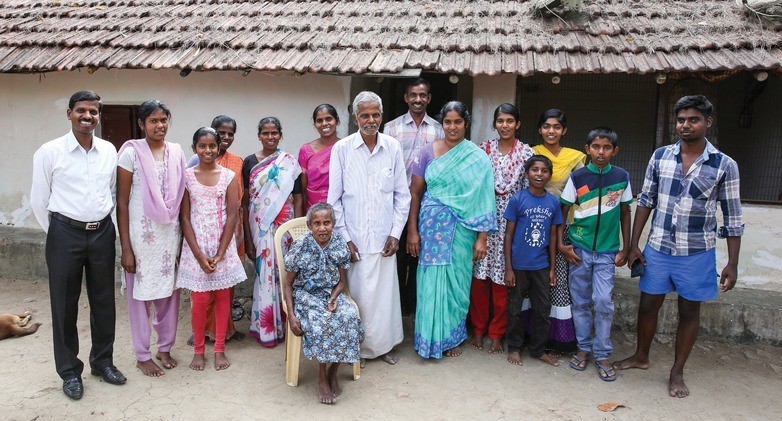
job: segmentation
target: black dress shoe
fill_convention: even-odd
[[[83,394],[83,386],[81,378],[77,377],[63,380],[63,391],[65,395],[74,400],[78,400],[82,398]]]
[[[116,385],[120,385],[125,384],[127,380],[125,376],[113,365],[110,365],[100,369],[94,368],[91,369],[91,374],[95,376],[100,376],[105,382]]]

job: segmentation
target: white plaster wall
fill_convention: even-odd
[[[471,132],[471,140],[478,143],[494,138],[498,135],[493,129],[493,114],[496,107],[503,103],[507,102],[513,104],[515,103],[517,75],[509,75],[489,76],[477,76],[473,78],[473,93],[472,106],[473,124]]]
[[[764,205],[742,204],[745,231],[741,243],[738,268],[738,276],[737,287],[782,292],[782,278],[779,274],[782,269],[782,208],[775,206]],[[716,251],[718,276],[727,263],[728,253],[726,240],[718,238]],[[651,216],[643,232],[640,243],[641,249],[645,247],[651,224]],[[626,267],[617,268],[617,274],[629,278],[630,272]],[[718,211],[718,227],[723,223],[721,215]],[[635,213],[635,204],[631,211]]]
[[[311,118],[314,107],[323,102],[332,103],[339,112],[342,123],[338,132],[342,136],[347,134],[350,77],[307,74],[302,76],[252,72],[244,78],[239,72],[194,72],[184,78],[172,70],[99,70],[92,74],[83,71],[48,73],[43,75],[23,74],[0,74],[0,124],[7,129],[1,141],[6,157],[0,169],[0,224],[37,227],[36,219],[25,210],[24,197],[30,192],[33,154],[40,145],[67,132],[71,127],[65,115],[70,94],[82,89],[92,89],[100,94],[105,104],[138,104],[148,99],[159,99],[170,107],[173,117],[167,140],[180,143],[189,152],[193,132],[199,127],[208,125],[216,114],[227,114],[236,119],[238,126],[237,136],[231,151],[243,157],[258,149],[257,124],[262,117],[273,115],[281,119],[283,127],[282,148],[295,156],[303,144],[317,137]]]

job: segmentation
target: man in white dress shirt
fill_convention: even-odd
[[[55,363],[57,372],[63,380],[63,391],[70,399],[79,399],[83,396],[82,372],[85,364],[78,359],[79,343],[77,328],[78,305],[83,275],[86,269],[87,294],[89,303],[92,346],[89,358],[92,374],[103,378],[104,382],[120,385],[126,383],[126,377],[113,365],[113,348],[116,316],[114,290],[115,250],[115,227],[110,217],[115,205],[115,193],[117,154],[113,144],[92,135],[99,122],[102,105],[99,95],[92,91],[79,91],[71,96],[66,114],[73,129],[66,135],[43,144],[34,154],[31,206],[37,220],[47,235],[45,254],[48,267]]]
[[[330,162],[330,182],[328,200],[335,210],[337,232],[346,240],[354,261],[348,272],[348,284],[351,295],[358,305],[366,336],[360,351],[363,366],[365,360],[380,357],[389,364],[395,364],[399,359],[391,350],[403,340],[403,333],[396,261],[399,239],[409,213],[410,197],[401,145],[395,139],[379,132],[382,116],[382,102],[379,96],[371,92],[365,91],[358,94],[353,102],[352,109],[359,131],[341,140],[333,147]]]

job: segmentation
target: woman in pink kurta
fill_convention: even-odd
[[[302,185],[302,191],[305,197],[305,209],[300,210],[299,214],[303,215],[314,203],[326,202],[329,186],[329,165],[332,147],[339,139],[335,131],[340,121],[336,110],[331,104],[321,104],[314,109],[313,116],[313,123],[321,137],[303,145],[299,152],[298,161],[302,171],[301,179]]]

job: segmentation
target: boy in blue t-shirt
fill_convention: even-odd
[[[554,261],[556,250],[556,227],[564,222],[559,202],[556,197],[544,190],[553,172],[553,164],[549,159],[541,155],[534,155],[525,162],[525,175],[529,181],[529,188],[517,192],[510,200],[504,215],[508,221],[504,239],[505,271],[505,283],[509,288],[507,306],[508,325],[506,335],[506,341],[509,353],[508,360],[511,364],[522,365],[520,349],[524,343],[524,329],[521,322],[522,302],[529,293],[533,316],[533,330],[528,344],[530,355],[553,366],[559,366],[558,360],[545,352],[550,326],[549,318],[551,307],[550,290],[556,283],[554,268],[550,263]]]
[[[564,245],[562,228],[558,230],[558,248],[569,263],[569,282],[575,331],[579,350],[571,356],[569,366],[581,372],[587,368],[588,359],[593,355],[599,378],[605,381],[616,380],[616,374],[608,361],[613,351],[610,335],[613,320],[614,306],[612,295],[614,284],[614,266],[625,265],[630,237],[630,205],[633,201],[629,176],[625,170],[610,164],[611,158],[618,153],[617,136],[613,130],[605,127],[599,127],[589,132],[585,148],[591,162],[587,166],[572,172],[560,198],[563,213],[569,212],[570,208],[574,208],[574,222],[570,225],[569,240],[574,245]],[[620,230],[624,247],[620,249]]]

